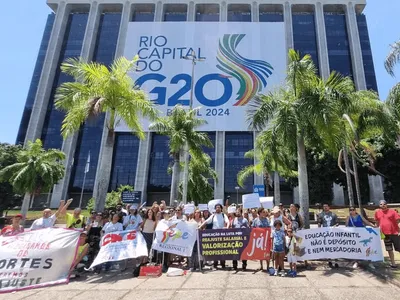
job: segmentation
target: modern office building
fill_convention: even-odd
[[[256,31],[260,40],[264,29],[272,35],[281,32],[281,37],[268,38],[270,48],[280,45],[277,51],[286,55],[287,49],[294,48],[304,54],[311,54],[321,76],[326,78],[332,69],[352,77],[358,90],[377,88],[366,19],[363,10],[366,4],[366,0],[229,0],[223,1],[194,0],[46,0],[53,12],[48,16],[16,143],[22,144],[40,137],[46,148],[59,148],[66,152],[66,176],[54,189],[52,196],[53,207],[60,198],[74,197],[76,206],[82,188],[86,162],[90,151],[90,168],[87,174],[84,189],[85,201],[95,195],[99,180],[98,174],[109,171],[98,168],[98,161],[102,151],[105,116],[86,122],[75,136],[63,141],[60,130],[64,114],[54,108],[54,97],[57,86],[72,79],[60,71],[60,65],[66,58],[79,56],[86,60],[90,60],[109,65],[114,58],[139,49],[128,45],[131,41],[131,35],[139,31],[166,37],[164,30],[168,30],[168,41],[190,40],[184,33],[186,28],[194,28],[192,32],[198,32],[197,28],[205,28],[204,35],[215,35],[213,27],[219,32],[237,30],[242,25],[248,37]],[[161,199],[169,199],[171,176],[166,172],[170,161],[168,150],[168,138],[148,131],[145,140],[140,140],[124,128],[116,133],[113,158],[110,162],[109,191],[122,184],[132,185],[143,193],[143,198],[149,202]],[[244,157],[244,153],[253,148],[256,133],[245,130],[232,130],[216,121],[208,132],[215,148],[204,149],[211,157],[219,177],[214,189],[215,198],[223,198],[227,196],[252,192],[254,184],[263,184],[263,177],[257,175],[249,179],[244,189],[236,190],[236,175],[244,166],[254,163]],[[370,177],[371,198],[377,200],[382,196],[382,181],[378,178]],[[175,61],[180,71],[190,74],[191,65],[188,61]],[[343,191],[336,186],[334,190],[335,203],[343,203]],[[151,40],[140,40],[141,59],[150,56],[143,50]],[[284,202],[296,199],[296,192],[288,190],[284,194]],[[224,79],[212,78],[227,87],[234,85]],[[255,47],[251,42],[243,40],[240,47]],[[205,101],[211,97],[203,90],[200,96]],[[166,40],[152,41],[158,46],[165,46]],[[37,199],[36,206],[42,205],[43,200]],[[220,70],[224,65],[223,61],[218,61]],[[230,128],[235,128],[236,119]],[[154,64],[153,69],[160,70]]]

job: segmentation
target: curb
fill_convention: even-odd
[[[394,285],[399,288],[400,288],[400,281],[395,279],[390,278],[386,275],[381,273],[377,270],[375,269],[376,270],[367,267],[361,266],[362,270],[363,270],[372,274],[379,278],[388,282],[393,285]]]

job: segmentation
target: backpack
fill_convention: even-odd
[[[213,229],[213,222],[215,214],[215,212],[212,217],[212,220],[210,224],[206,224],[206,229]],[[222,215],[224,219],[225,217],[225,216],[223,212]]]

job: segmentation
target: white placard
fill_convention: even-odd
[[[193,204],[188,204],[184,205],[184,213],[188,215],[194,213],[195,209],[195,205]]]
[[[256,208],[261,207],[260,198],[258,193],[253,193],[251,194],[246,194],[242,195],[242,198],[243,208]]]
[[[228,213],[236,213],[237,207],[234,205],[232,205],[228,207]]]
[[[209,200],[208,206],[208,210],[212,213],[216,212],[215,211],[215,205],[217,204],[221,204],[223,207],[223,200],[221,199],[215,199],[210,201]]]
[[[208,121],[198,130],[205,131],[247,131],[246,112],[249,103],[258,93],[265,93],[281,86],[285,79],[286,73],[286,47],[284,22],[187,22],[183,23],[177,22],[129,22],[124,54],[126,58],[132,59],[135,55],[139,54],[138,71],[132,74],[138,85],[149,94],[150,99],[156,102],[163,115],[168,115],[177,103],[189,107],[192,62],[181,59],[194,51],[197,57],[205,60],[196,64],[196,73],[193,92],[193,107],[201,107],[198,116]],[[115,131],[132,131],[121,121]],[[144,129],[148,130],[149,122],[143,121]]]
[[[198,204],[198,208],[201,212],[202,211],[208,210],[208,204]]]
[[[260,197],[260,202],[263,208],[268,209],[272,209],[274,205],[273,201],[274,197]]]

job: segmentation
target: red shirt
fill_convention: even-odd
[[[375,212],[375,220],[379,222],[379,225],[382,233],[386,235],[398,235],[399,233],[398,220],[400,220],[400,216],[395,211],[391,209],[387,209],[386,212],[380,209]]]
[[[9,236],[16,235],[16,234],[24,232],[24,229],[21,225],[19,229],[15,230],[13,226],[11,225],[9,225],[5,227],[1,230],[1,235],[4,236]]]

